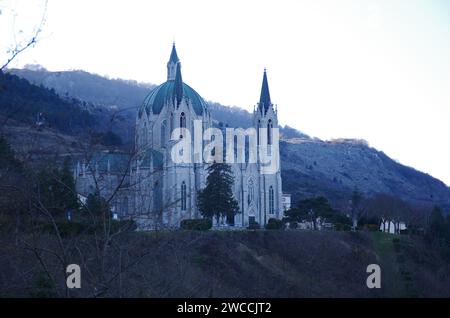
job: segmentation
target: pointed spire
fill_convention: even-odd
[[[174,101],[175,99],[177,103],[177,107],[179,105],[183,97],[183,85],[181,73],[181,64],[179,63],[177,63],[176,69],[176,73],[174,86],[173,95]]]
[[[168,72],[167,80],[174,80],[176,75],[177,64],[181,63],[180,62],[176,51],[175,44],[174,42],[172,48],[172,49],[169,60],[167,64],[167,68]]]
[[[272,104],[271,102],[269,89],[266,71],[266,69],[264,69],[263,81],[262,84],[260,100],[259,105],[259,107],[260,111],[263,107],[265,113]]]
[[[179,62],[179,59],[177,55],[175,44],[175,42],[173,42],[172,50],[171,53],[169,61],[169,63],[175,63]]]

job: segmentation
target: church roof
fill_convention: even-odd
[[[112,173],[125,173],[128,169],[129,161],[131,155],[124,153],[102,152],[94,152],[88,163],[88,165],[95,169],[99,172],[104,172],[109,171]]]
[[[263,108],[265,113],[268,109],[272,104],[271,102],[269,89],[266,71],[264,68],[264,72],[262,85],[260,99],[259,105],[259,109]]]
[[[145,99],[139,112],[139,117],[141,117],[144,110],[146,111],[147,115],[149,115],[151,111],[155,114],[159,114],[164,106],[169,102],[173,102],[173,97],[177,95],[175,91],[177,90],[179,95],[182,90],[182,96],[191,103],[196,114],[200,116],[207,108],[207,104],[199,94],[187,84],[183,83],[176,85],[176,80],[169,80],[155,88]]]
[[[153,89],[145,99],[139,111],[138,115],[140,119],[145,109],[148,116],[152,112],[155,114],[159,114],[165,105],[175,103],[177,107],[184,97],[190,105],[192,105],[194,112],[200,117],[207,108],[207,104],[199,94],[193,89],[182,81],[181,67],[174,44],[172,50],[169,61],[169,64],[174,63],[176,64],[176,70],[175,77],[168,76],[169,80]]]

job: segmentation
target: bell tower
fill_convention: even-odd
[[[279,165],[279,146],[278,121],[277,110],[275,106],[271,101],[266,69],[264,69],[260,98],[254,113],[254,126],[257,130],[258,148],[259,158],[261,159],[262,151],[267,151],[267,155],[271,156],[271,163],[274,159],[275,165],[270,173],[262,166],[266,166],[259,161],[258,163],[259,199],[259,215],[256,216],[260,224],[266,224],[270,218],[275,218],[280,219],[283,217],[282,202],[282,190],[281,171]],[[265,143],[267,143],[267,147],[263,147]]]

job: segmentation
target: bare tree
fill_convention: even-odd
[[[6,51],[2,57],[0,63],[2,63],[0,67],[0,71],[5,70],[11,62],[17,58],[17,56],[29,48],[35,45],[38,41],[44,26],[46,22],[46,16],[47,10],[48,0],[44,0],[43,9],[42,15],[40,19],[29,33],[25,34],[22,29],[16,31],[16,17],[21,13],[16,11],[16,10],[12,8],[4,8],[0,7],[0,19],[7,20],[7,18],[12,24],[11,28],[11,32],[12,42],[8,44],[8,47],[5,47]],[[3,0],[0,4],[4,4]]]
[[[120,284],[125,273],[135,266],[152,251],[144,247],[137,256],[131,252],[133,237],[129,235],[134,226],[132,222],[126,221],[121,222],[114,220],[110,207],[115,206],[122,193],[134,191],[146,179],[130,180],[130,171],[142,154],[142,150],[137,151],[132,147],[120,150],[124,164],[114,171],[97,169],[96,162],[104,153],[104,147],[98,144],[98,139],[93,131],[88,132],[82,137],[70,138],[52,129],[37,130],[31,127],[28,131],[28,136],[22,143],[21,163],[27,172],[27,179],[19,184],[15,174],[9,172],[8,177],[1,171],[0,188],[9,194],[5,207],[18,198],[26,205],[19,210],[24,211],[26,223],[20,232],[20,221],[17,222],[16,248],[31,252],[37,262],[35,270],[42,273],[52,286],[56,296],[70,297],[74,292],[68,289],[65,282],[67,264],[78,263],[83,269],[83,281],[91,291],[90,296],[98,297],[111,293],[111,287]],[[84,215],[74,216],[74,221],[83,221],[84,227],[75,235],[66,235],[68,223],[63,212],[55,210],[53,206],[46,201],[40,180],[40,171],[45,170],[49,179],[55,184],[75,195],[80,194],[68,185],[57,171],[63,159],[68,157],[87,162],[86,169],[94,185],[93,192],[98,194],[104,204],[100,211],[95,211],[85,202],[81,200],[78,202]],[[162,222],[162,212],[177,205],[178,199],[171,202],[165,202],[157,212],[150,207],[141,212],[155,215],[155,222]],[[145,177],[149,178],[164,171],[157,167]],[[15,288],[7,285],[4,289]],[[20,215],[17,208],[17,220]],[[50,138],[54,143],[47,143]],[[46,142],[42,143],[42,137]]]

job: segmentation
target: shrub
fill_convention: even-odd
[[[203,219],[188,219],[182,220],[180,224],[180,228],[184,230],[191,230],[206,231],[212,228],[212,220],[210,219],[205,218]]]
[[[250,222],[248,228],[249,230],[253,230],[260,229],[260,226],[258,222],[254,221],[252,222]]]
[[[276,230],[283,229],[284,225],[282,221],[274,218],[270,218],[265,226],[266,229],[269,230]]]
[[[33,287],[30,292],[32,294],[29,296],[36,298],[52,298],[57,297],[57,295],[55,291],[55,287],[53,282],[47,274],[43,272],[39,272],[33,283]]]
[[[292,229],[297,229],[298,227],[298,222],[292,221],[294,222],[289,222],[289,228]]]
[[[334,226],[335,230],[338,231],[351,231],[351,226],[347,224],[337,223]]]
[[[64,237],[80,234],[81,232],[87,228],[84,224],[79,222],[58,221],[57,220],[56,225],[61,236]],[[55,229],[53,224],[49,222],[43,222],[37,225],[40,227],[41,232],[56,235]]]
[[[104,231],[102,223],[95,224],[85,221],[80,222],[74,221],[56,221],[56,225],[62,237],[68,237],[78,235],[84,233],[88,234],[101,233]],[[137,227],[133,220],[111,220],[111,232],[114,233],[120,231],[134,231]],[[41,232],[55,235],[55,229],[52,223],[48,222],[44,222],[40,221],[37,225]]]
[[[86,228],[84,224],[77,222],[59,222],[58,225],[59,230],[61,235],[64,236],[70,236],[79,234]]]
[[[112,232],[125,231],[133,231],[137,229],[137,226],[134,220],[112,220],[111,223],[111,228]]]
[[[363,228],[369,231],[374,231],[374,232],[379,230],[379,228],[377,224],[364,224]]]

